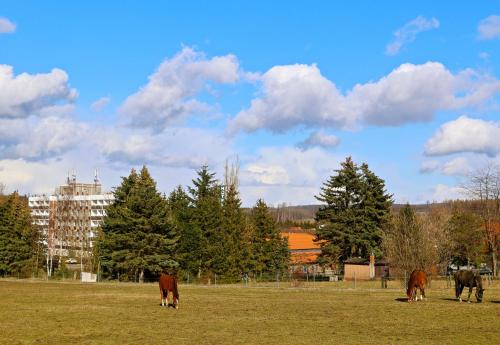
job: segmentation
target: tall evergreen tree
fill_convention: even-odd
[[[17,192],[14,192],[5,199],[0,205],[0,275],[32,275],[37,271],[39,261],[42,256],[41,250],[42,245],[41,240],[41,234],[38,228],[32,224],[30,210],[26,199],[19,196]]]
[[[341,168],[325,182],[317,199],[326,204],[318,210],[316,217],[318,226],[315,240],[320,241],[322,250],[320,261],[324,264],[333,264],[353,256],[368,256],[372,251],[379,257],[381,254],[380,243],[381,245],[382,228],[388,218],[393,196],[386,194],[384,181],[371,172],[365,163],[360,168],[352,161],[351,157],[347,157],[345,162],[341,163]]]
[[[210,172],[207,166],[203,166],[197,171],[198,177],[192,181],[194,186],[188,188],[193,209],[192,224],[198,228],[201,235],[202,242],[200,246],[201,258],[200,266],[198,270],[198,277],[203,273],[208,273],[220,270],[222,266],[221,259],[224,254],[221,241],[222,211],[222,188],[219,183],[215,178],[215,173]]]
[[[201,266],[202,258],[201,246],[203,240],[200,227],[193,223],[193,217],[194,209],[191,204],[189,196],[179,185],[169,196],[168,200],[170,211],[171,221],[179,235],[179,241],[177,251],[180,267],[185,273],[197,274]]]
[[[241,201],[238,192],[236,183],[231,183],[225,186],[225,190],[223,202],[223,222],[222,231],[223,251],[225,258],[225,273],[230,276],[234,277],[239,275],[249,265],[245,262],[247,259],[244,255],[246,251],[245,249],[246,244],[243,237],[246,227],[245,216],[241,207]]]
[[[144,276],[156,276],[163,270],[177,266],[178,262],[174,258],[175,248],[178,238],[174,227],[169,221],[168,204],[166,200],[157,190],[155,181],[151,177],[146,167],[143,167],[139,175],[133,170],[128,177],[123,178],[122,185],[115,189],[115,202],[108,207],[106,216],[102,225],[102,231],[98,240],[99,253],[104,271],[112,276],[122,275],[129,279],[143,281]]]
[[[260,198],[251,210],[250,219],[253,229],[252,244],[252,258],[254,271],[258,274],[262,274],[263,272],[280,271],[286,269],[289,259],[288,243],[286,239],[282,238],[276,223],[265,202]]]

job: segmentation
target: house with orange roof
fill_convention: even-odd
[[[288,246],[290,253],[290,269],[292,273],[314,274],[318,273],[325,274],[325,271],[317,262],[318,257],[321,253],[320,243],[314,241],[315,237],[315,229],[303,229],[299,227],[291,227],[286,229],[281,232],[281,236],[288,239]]]

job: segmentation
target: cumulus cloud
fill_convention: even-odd
[[[4,17],[0,17],[0,34],[7,33],[12,33],[15,31],[16,27],[17,26],[8,19]]]
[[[457,157],[445,163],[444,164],[441,170],[441,172],[445,175],[451,176],[456,175],[466,176],[470,171],[471,169],[467,160],[465,157]]]
[[[440,163],[438,161],[428,160],[423,162],[422,162],[419,170],[421,174],[422,173],[430,173],[435,171],[440,167]]]
[[[69,118],[62,118],[54,116],[39,118],[33,116],[27,119],[0,119],[0,159],[13,159],[22,158],[29,161],[35,161],[58,156],[76,147],[88,134],[88,125],[77,122]]]
[[[0,118],[24,118],[33,115],[38,115],[47,111],[47,108],[64,107],[61,103],[73,102],[77,96],[76,90],[71,88],[68,83],[68,76],[65,71],[55,68],[51,72],[42,74],[32,74],[24,73],[14,76],[13,67],[6,65],[0,65]]]
[[[241,170],[241,177],[242,185],[249,184],[311,186],[315,186],[323,182],[324,177],[331,173],[334,168],[338,166],[340,159],[324,150],[316,147],[306,151],[293,147],[264,147],[259,150],[258,155],[253,158],[247,159],[247,162]]]
[[[179,53],[172,58],[165,60],[149,78],[149,82],[138,91],[127,98],[120,108],[120,112],[129,118],[131,125],[144,128],[149,127],[161,130],[174,121],[187,115],[199,112],[204,112],[211,108],[208,104],[198,101],[194,97],[211,83],[220,84],[228,84],[236,82],[239,78],[239,66],[237,58],[233,55],[217,56],[209,59],[202,53],[185,46]]]
[[[439,21],[435,18],[428,19],[422,16],[419,16],[407,23],[402,27],[394,32],[394,37],[393,41],[389,43],[386,47],[386,55],[396,55],[401,49],[405,45],[412,42],[416,39],[417,34],[421,32],[439,28]]]
[[[243,130],[250,132],[263,128],[269,129],[274,132],[284,132],[296,126],[315,127],[330,127],[346,129],[354,129],[362,125],[397,126],[408,123],[431,121],[438,110],[456,109],[481,105],[500,91],[500,81],[469,69],[454,74],[441,64],[436,62],[428,62],[421,65],[403,64],[377,81],[356,85],[344,94],[329,80],[323,76],[316,65],[299,65],[275,66],[261,76],[261,89],[258,97],[252,100],[249,108],[241,111],[229,122],[228,131],[234,133]]]
[[[310,134],[308,138],[301,142],[297,144],[297,148],[298,147],[304,150],[308,149],[312,147],[317,146],[325,148],[334,148],[340,144],[340,139],[333,135],[326,134],[319,131],[315,131]]]
[[[148,164],[160,166],[197,168],[204,164],[216,164],[218,160],[222,161],[228,156],[232,154],[231,146],[227,139],[208,130],[192,128],[170,128],[156,135],[151,135],[147,133],[115,130],[107,128],[102,128],[97,131],[93,138],[96,146],[105,159],[113,163],[129,165],[137,165]]]
[[[91,104],[91,109],[95,112],[99,112],[105,108],[109,103],[110,101],[110,97],[104,96],[106,97],[102,97],[95,101]]]
[[[278,165],[258,164],[251,164],[246,167],[246,172],[248,176],[251,176],[254,181],[267,185],[284,185],[289,184],[290,178],[286,170],[282,167]]]
[[[497,38],[500,38],[500,15],[492,15],[480,21],[478,28],[478,35],[479,39],[485,40],[489,40]]]
[[[466,116],[462,116],[457,119],[443,124],[434,135],[426,144],[425,151],[426,155],[446,155],[454,153],[465,152],[483,153],[493,157],[500,152],[500,122],[494,122],[470,118]]]
[[[246,157],[245,163],[240,170],[241,189],[244,205],[252,205],[259,197],[272,203],[285,202],[299,204],[318,203],[314,197],[319,191],[322,184],[340,164],[344,157],[334,155],[321,148],[317,147],[304,151],[294,147],[265,147],[260,149],[255,157]]]
[[[434,202],[441,202],[460,199],[464,199],[465,191],[462,187],[450,186],[442,184],[437,184],[433,189],[431,193],[431,200]]]

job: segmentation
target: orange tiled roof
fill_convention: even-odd
[[[319,249],[320,247],[319,243],[313,241],[315,237],[313,234],[307,233],[283,232],[280,234],[284,237],[288,238],[288,246],[290,250],[316,249]]]

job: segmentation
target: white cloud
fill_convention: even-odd
[[[492,122],[479,119],[473,119],[466,116],[462,116],[457,119],[446,123],[442,125],[432,138],[430,138],[426,144],[425,151],[426,155],[445,155],[454,153],[465,152],[484,153],[490,156],[493,156],[500,152],[500,122]]]
[[[260,97],[252,100],[250,108],[240,112],[230,124],[230,131],[236,131],[240,129],[251,131],[266,127],[276,132],[283,132],[299,124],[310,126],[325,124],[341,126],[346,126],[353,121],[351,115],[339,110],[344,100],[335,85],[321,74],[319,68],[315,65],[297,65],[277,66],[273,67],[261,76],[262,88]]]
[[[492,40],[490,39],[500,38],[500,16],[496,15],[492,15],[480,21],[478,28],[478,35],[479,39],[486,40]]]
[[[110,97],[105,96],[100,98],[91,104],[91,109],[95,112],[99,112],[105,108],[109,103],[110,101]]]
[[[319,191],[323,183],[343,159],[317,147],[304,151],[294,147],[264,147],[259,150],[257,155],[253,157],[246,157],[240,172],[242,198],[245,205],[252,205],[259,197],[271,203],[285,202],[297,204],[318,203],[314,197]]]
[[[437,184],[433,189],[431,193],[431,200],[429,201],[436,202],[442,202],[451,200],[464,199],[465,194],[465,190],[462,188],[454,186],[450,186],[442,184]]]
[[[310,133],[308,138],[301,142],[297,144],[297,148],[298,147],[304,150],[308,149],[312,147],[317,146],[325,148],[334,148],[340,144],[340,140],[337,136],[327,134],[317,131]]]
[[[412,42],[416,39],[417,34],[421,32],[433,29],[437,29],[439,26],[439,21],[435,18],[428,19],[421,16],[419,16],[407,23],[401,28],[394,32],[394,40],[386,46],[386,55],[396,55],[401,49],[405,45]]]
[[[37,160],[60,156],[62,154],[76,147],[87,136],[88,126],[85,124],[76,122],[69,118],[51,117],[42,118],[32,117],[25,119],[0,119],[0,159],[8,158],[13,159],[22,158],[26,160]]]
[[[444,175],[452,176],[457,175],[465,176],[469,173],[471,169],[469,165],[468,160],[464,157],[457,157],[445,163],[442,168],[441,171]]]
[[[109,162],[128,165],[140,165],[144,164],[161,166],[197,168],[204,164],[216,165],[232,154],[231,144],[226,138],[208,130],[192,128],[171,128],[153,136],[148,133],[134,132],[126,130],[119,131],[108,128],[98,129],[93,137],[95,146]]]
[[[12,67],[7,65],[0,65],[0,118],[16,118],[27,117],[31,115],[37,115],[47,111],[47,108],[64,106],[60,102],[72,102],[77,97],[77,93],[75,89],[71,89],[68,83],[68,76],[65,71],[55,68],[50,73],[40,74],[30,74],[24,73],[14,76]]]
[[[257,164],[251,164],[246,167],[246,171],[247,175],[254,179],[256,182],[261,183],[267,185],[285,185],[290,182],[290,178],[286,170],[282,167],[277,165]]]
[[[428,160],[423,162],[422,162],[419,170],[421,174],[422,173],[430,173],[435,171],[439,168],[440,164],[438,161]]]
[[[403,64],[386,76],[377,81],[356,85],[343,95],[333,83],[324,77],[316,65],[299,65],[275,66],[261,76],[261,88],[259,96],[251,101],[250,107],[241,111],[229,123],[228,131],[233,134],[240,130],[253,131],[263,128],[276,132],[284,132],[296,126],[315,127],[332,127],[346,129],[352,129],[367,124],[383,126],[396,126],[408,123],[431,121],[438,110],[457,109],[482,105],[500,90],[500,81],[486,75],[481,75],[470,69],[454,74],[441,64],[436,62],[428,62],[421,65]]]
[[[8,19],[3,17],[0,17],[0,34],[5,33],[13,33],[15,30],[17,26]]]
[[[208,59],[203,54],[185,46],[179,53],[172,58],[165,60],[149,78],[149,82],[134,94],[128,97],[120,108],[120,112],[128,117],[132,125],[145,128],[149,127],[161,130],[174,121],[188,115],[199,112],[205,112],[212,107],[197,100],[193,97],[207,87],[208,83],[227,84],[236,82],[239,78],[239,67],[237,58],[233,55],[218,56]]]

